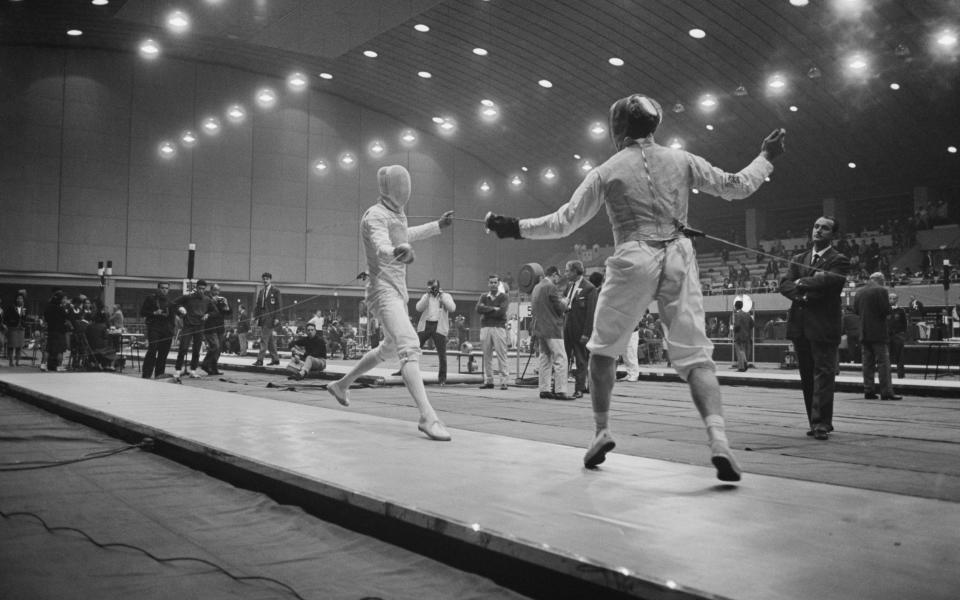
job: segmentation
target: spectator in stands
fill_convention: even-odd
[[[775,280],[779,281],[780,275],[780,269],[778,261],[772,258],[767,262],[766,268],[764,272],[764,280]]]
[[[750,288],[751,284],[751,274],[748,267],[745,263],[740,263],[739,272],[739,288]]]

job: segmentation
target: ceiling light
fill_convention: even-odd
[[[385,151],[385,147],[381,141],[375,140],[369,147],[369,152],[374,156],[378,156],[382,155]]]
[[[544,88],[549,88],[553,87],[553,83],[546,79],[542,79],[538,81],[539,85]]]
[[[807,77],[811,79],[815,79],[820,78],[822,74],[818,67],[812,66],[807,72]]]
[[[499,113],[498,109],[494,106],[486,106],[481,109],[481,114],[485,119],[489,120],[498,117]]]
[[[94,5],[99,6],[107,5],[109,2],[109,0],[93,0],[90,2]]]
[[[546,168],[543,173],[543,178],[548,181],[553,181],[557,176],[555,171],[551,168]]]
[[[145,59],[152,59],[157,57],[160,53],[160,48],[157,42],[151,39],[147,39],[142,42],[139,47],[139,52]]]
[[[442,124],[445,120],[443,117],[435,116],[433,118],[432,116],[432,121],[437,124]]]
[[[612,57],[608,59],[609,64],[619,67],[624,65],[624,60],[618,57]]]
[[[790,105],[788,109],[792,112],[798,112],[799,108],[795,105]]]
[[[709,131],[713,131],[714,130],[714,126],[712,124],[708,124],[704,127]]]
[[[782,75],[778,74],[774,74],[768,79],[767,84],[768,87],[775,90],[781,90],[786,87],[786,80]]]
[[[849,162],[847,166],[851,169],[855,169],[857,166],[855,162]]]
[[[908,57],[911,53],[909,47],[902,43],[900,43],[895,47],[894,54],[899,57]]]
[[[702,96],[698,104],[704,109],[709,111],[717,107],[718,102],[715,96],[711,94],[707,94]]]
[[[180,140],[183,146],[190,148],[196,144],[197,140],[196,135],[192,131],[188,130],[181,133]]]
[[[681,102],[677,102],[673,107],[673,112],[678,114],[683,112],[685,111],[685,107],[684,106]]]
[[[431,73],[427,71],[418,71],[418,76],[425,79],[428,79],[432,77]]]
[[[941,46],[949,48],[957,45],[957,33],[950,31],[944,31],[937,35],[936,39],[936,43]]]
[[[589,160],[587,160],[582,163],[580,169],[585,172],[588,172],[593,169],[593,166]]]
[[[329,73],[325,72],[321,72],[320,74],[319,72],[319,77],[325,80],[329,80],[333,79],[333,75]]]
[[[699,194],[700,192],[698,188],[691,188],[691,192],[694,194]]]
[[[328,165],[325,160],[321,159],[316,161],[313,165],[314,171],[320,174],[325,173],[328,169]]]
[[[594,122],[590,127],[589,131],[593,137],[600,137],[606,134],[606,128],[603,124],[599,122]]]
[[[803,7],[808,5],[809,1],[810,0],[789,0],[790,4],[797,7]]]
[[[164,141],[159,144],[158,148],[158,152],[162,158],[173,158],[176,154],[176,146],[172,142],[168,141]]]
[[[514,187],[520,187],[523,183],[523,182],[522,178],[518,175],[514,175],[510,180],[510,184]]]
[[[186,31],[190,28],[190,19],[187,14],[179,10],[175,10],[168,15],[166,19],[166,25],[173,33],[182,33]]]
[[[341,155],[338,161],[342,167],[346,168],[350,168],[356,163],[356,159],[353,154],[348,152]]]
[[[705,38],[706,34],[704,30],[697,28],[693,28],[688,31],[690,36],[696,39],[701,39]]]
[[[579,160],[581,159],[581,155],[579,154],[574,154],[573,157],[575,160]]]
[[[209,135],[213,135],[217,134],[220,130],[221,126],[219,119],[215,117],[208,117],[203,120],[201,127],[204,132]]]
[[[889,88],[892,90],[899,90],[901,86],[900,85],[899,83],[893,82],[891,84],[890,82]]]
[[[372,50],[364,50],[363,55],[369,58],[376,58],[378,57],[378,53]]]
[[[307,88],[309,84],[309,80],[305,74],[300,72],[294,72],[287,77],[287,84],[289,88],[295,91],[301,91]]]
[[[674,138],[669,142],[669,147],[673,148],[674,149],[682,149],[683,145],[680,139],[678,138]]]
[[[495,104],[492,100],[488,99],[481,99],[480,104],[484,106],[491,107],[495,105]]]
[[[487,56],[489,52],[485,49],[481,47],[475,47],[472,51],[475,55],[482,56]]]
[[[276,92],[271,88],[262,88],[256,92],[255,97],[257,104],[263,108],[270,108],[275,105],[277,98]]]
[[[734,91],[733,94],[736,96],[741,97],[745,96],[749,93],[748,92],[744,85],[740,84]]]
[[[428,25],[420,23],[420,24],[415,24],[414,29],[419,32],[428,32],[430,31],[430,27]]]
[[[489,183],[485,180],[483,180],[480,185],[479,187],[480,191],[484,193],[488,193],[491,189],[491,187]]]
[[[956,154],[957,152],[958,151],[956,146],[948,146],[947,151],[952,154]]]
[[[246,111],[240,104],[234,104],[229,106],[226,112],[227,119],[232,123],[240,123],[244,121],[246,117]]]
[[[855,71],[862,71],[866,69],[868,65],[866,58],[861,54],[857,54],[850,57],[846,65],[851,69]]]
[[[448,132],[452,131],[455,127],[455,125],[452,121],[448,120],[444,120],[440,125],[440,129],[444,131]]]
[[[417,139],[416,133],[410,129],[405,129],[401,134],[400,138],[401,142],[407,145],[415,143]]]
[[[68,29],[66,33],[68,36],[75,37],[81,36],[83,34],[82,30],[76,29]]]

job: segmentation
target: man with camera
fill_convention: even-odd
[[[437,350],[439,365],[438,382],[445,386],[447,373],[446,346],[449,329],[449,313],[456,311],[456,306],[451,295],[440,290],[440,283],[438,279],[430,279],[428,283],[428,288],[416,305],[416,310],[421,313],[417,329],[421,349],[426,341],[432,339]]]

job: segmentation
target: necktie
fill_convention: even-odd
[[[568,294],[567,301],[567,309],[571,308],[573,301],[574,296],[577,288],[577,281],[571,284],[570,290]]]
[[[818,254],[814,254],[811,264],[812,267],[817,267],[820,265],[822,261],[822,257]]]

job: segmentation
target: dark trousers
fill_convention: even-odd
[[[180,333],[180,337],[178,353],[175,368],[179,371],[183,369],[188,348],[192,345],[192,351],[190,368],[195,371],[199,366],[201,347],[204,333],[202,325],[193,326],[185,324]]]
[[[585,343],[580,343],[580,336],[576,334],[571,334],[568,336],[565,331],[564,340],[565,351],[568,358],[572,357],[575,369],[575,382],[574,391],[584,393],[588,392],[586,381],[587,381],[589,352]]]
[[[207,345],[207,352],[202,362],[201,366],[206,372],[211,373],[218,371],[218,361],[224,347],[224,343],[225,333],[218,331],[208,331],[204,332],[204,339]]]
[[[832,423],[835,385],[835,373],[838,343],[813,341],[805,338],[792,339],[797,355],[805,406],[811,430],[832,431]]]
[[[903,362],[903,349],[905,344],[906,334],[902,333],[894,334],[890,337],[889,344],[889,350],[891,369],[895,364],[897,372],[897,377],[902,379],[905,375],[905,370]]]
[[[447,337],[437,332],[437,321],[426,321],[424,331],[418,333],[418,338],[421,349],[428,339],[432,339],[436,348],[438,355],[439,365],[438,380],[442,383],[446,382],[447,372],[447,366],[446,351]]]
[[[154,333],[148,332],[148,347],[143,361],[142,370],[142,378],[158,377],[164,374],[166,364],[168,356],[172,343],[172,333]]]
[[[889,347],[886,342],[862,342],[862,349],[863,357],[862,368],[864,389],[864,393],[875,393],[875,372],[879,381],[880,394],[884,396],[893,396],[893,390],[891,382]]]

